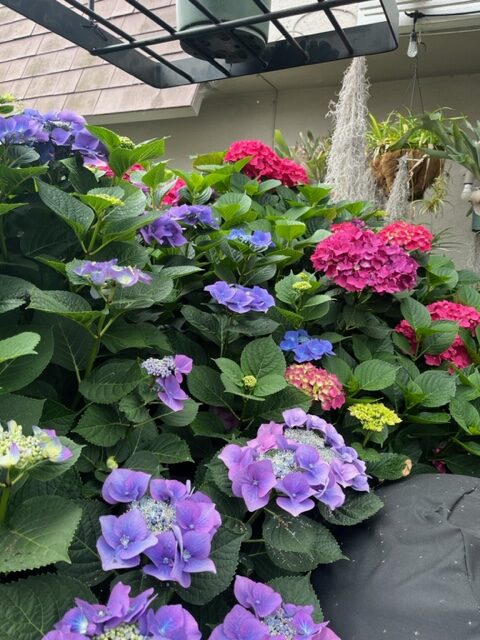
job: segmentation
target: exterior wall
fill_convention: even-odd
[[[114,126],[116,130],[137,140],[166,135],[171,137],[167,144],[168,156],[179,168],[189,168],[189,155],[226,148],[232,140],[244,138],[259,138],[271,144],[274,129],[279,127],[289,142],[294,142],[299,131],[310,129],[317,134],[327,133],[331,124],[325,117],[330,102],[338,89],[335,85],[294,89],[237,94],[229,94],[214,90],[206,96],[198,117],[150,122],[141,122]],[[471,220],[465,216],[467,205],[459,199],[463,181],[463,168],[451,165],[448,202],[441,213],[434,217],[426,216],[421,221],[431,225],[436,232],[449,227],[450,232],[446,238],[445,253],[452,257],[459,267],[480,270],[480,248],[471,229]],[[421,84],[424,105],[426,110],[447,106],[453,109],[455,113],[465,113],[473,122],[479,118],[480,92],[480,74],[473,75],[438,76],[422,79]],[[409,79],[374,83],[371,88],[370,110],[378,117],[382,117],[392,110],[402,109],[410,101],[411,85]],[[414,106],[414,110],[420,110],[418,102]]]

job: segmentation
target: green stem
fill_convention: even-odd
[[[6,263],[7,261],[8,263],[8,252],[5,235],[4,230],[4,225],[3,216],[1,216],[0,219],[0,246],[3,257]]]
[[[107,316],[103,315],[98,322],[96,334],[88,360],[84,374],[84,378],[88,377],[92,370],[99,351],[101,342],[102,330],[106,320]]]
[[[363,440],[362,447],[365,448],[370,439],[372,435],[372,433],[371,431],[367,433],[366,434]]]
[[[8,486],[2,490],[0,498],[0,523],[4,522],[6,518],[8,504],[9,500],[10,492],[10,487]]]
[[[257,543],[262,543],[265,541],[262,539],[250,539],[248,540],[244,540],[243,543],[244,544],[248,543],[253,544],[251,543],[259,544]]]
[[[252,515],[247,521],[247,524],[252,525],[260,515],[261,514],[261,510],[256,510]]]

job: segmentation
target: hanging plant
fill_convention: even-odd
[[[442,158],[431,157],[426,150],[442,148],[441,141],[436,134],[421,127],[421,117],[410,114],[405,115],[398,112],[391,112],[385,120],[379,121],[370,113],[370,127],[367,133],[368,146],[372,157],[371,164],[372,172],[379,187],[388,198],[392,193],[401,158],[405,158],[407,164],[409,176],[409,201],[421,199],[426,191],[444,171],[444,162]],[[444,118],[440,112],[435,112],[436,117]]]

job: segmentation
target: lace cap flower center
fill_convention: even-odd
[[[269,630],[269,633],[271,637],[281,636],[282,640],[293,640],[297,633],[294,628],[291,620],[286,617],[284,611],[280,609],[271,615],[263,619],[264,624],[266,624]]]
[[[160,359],[156,358],[149,358],[142,363],[142,368],[146,370],[148,374],[157,377],[165,378],[171,375],[175,375],[176,371],[175,358],[172,356],[166,356]]]
[[[130,510],[137,509],[142,514],[149,529],[152,533],[157,534],[170,530],[176,519],[176,511],[174,507],[166,502],[162,501],[157,501],[148,496],[144,496],[140,501],[134,501],[131,503]]]
[[[334,450],[326,446],[324,438],[312,430],[289,428],[284,430],[284,436],[289,440],[291,440],[300,444],[312,446],[317,450],[322,460],[328,462],[336,457]]]
[[[295,456],[293,451],[283,450],[271,450],[264,453],[259,459],[269,459],[272,463],[273,469],[276,477],[280,479],[293,472],[298,468],[298,466],[295,460]]]
[[[103,633],[94,637],[94,640],[146,640],[146,636],[142,635],[139,630],[136,624],[123,624],[115,628],[107,630]]]

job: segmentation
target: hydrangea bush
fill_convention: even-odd
[[[196,157],[193,172],[178,171],[163,162],[164,140],[156,139],[137,144],[68,112],[41,114],[32,110],[0,119],[0,247],[2,255],[0,289],[0,560],[2,607],[0,635],[7,640],[76,640],[240,638],[303,638],[335,640],[310,584],[310,571],[343,558],[334,528],[358,524],[382,508],[374,487],[413,473],[444,471],[480,475],[479,277],[456,269],[427,228],[402,221],[385,225],[383,214],[366,202],[334,202],[327,185],[309,184],[303,167],[279,157],[261,141],[238,141],[225,152]]]

